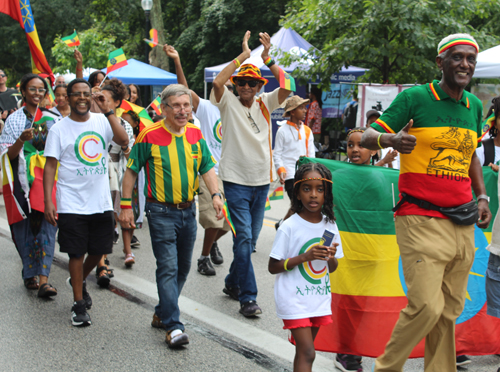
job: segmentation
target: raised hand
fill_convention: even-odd
[[[83,62],[83,58],[81,52],[77,49],[75,49],[74,52],[74,57],[77,63],[81,63]]]
[[[416,146],[416,137],[409,134],[409,130],[413,127],[413,119],[411,119],[405,127],[391,139],[392,147],[398,151],[403,154],[410,154]]]
[[[259,33],[259,40],[264,47],[264,49],[261,55],[262,59],[265,60],[269,56],[269,52],[271,47],[271,39],[268,33],[266,32],[262,33]]]
[[[396,158],[398,154],[398,151],[396,150],[389,150],[388,152],[383,159],[383,160],[385,164],[389,164],[393,162]]]
[[[168,57],[174,59],[174,60],[179,58],[179,55],[175,48],[171,45],[165,44],[163,47],[164,52],[165,52]]]
[[[250,58],[251,54],[251,51],[248,45],[248,41],[251,35],[251,31],[247,30],[244,36],[242,44],[242,52],[246,54],[246,58]],[[240,63],[243,63],[243,61],[240,61]]]
[[[102,92],[98,91],[99,92],[93,92],[92,95],[93,100],[96,102],[99,107],[101,111],[101,112],[105,113],[109,112],[109,105],[108,101]]]

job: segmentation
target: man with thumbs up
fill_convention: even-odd
[[[425,337],[425,372],[441,372],[456,371],[455,360],[455,321],[464,308],[468,277],[474,258],[474,225],[461,225],[454,222],[441,212],[440,208],[458,207],[472,201],[471,186],[477,196],[479,217],[477,225],[482,228],[487,227],[491,219],[481,165],[475,153],[477,140],[481,135],[482,105],[480,100],[465,90],[474,73],[479,48],[473,37],[467,34],[454,34],[443,39],[438,45],[436,62],[442,73],[442,80],[408,89],[399,94],[388,109],[383,114],[363,135],[361,145],[371,150],[392,147],[401,153],[400,165],[399,190],[401,199],[396,208],[395,228],[407,287],[408,305],[402,311],[384,353],[375,362],[375,371],[401,371],[406,360],[415,346]]]

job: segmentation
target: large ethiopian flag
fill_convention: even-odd
[[[381,167],[357,165],[332,160],[301,158],[299,164],[310,162],[322,163],[330,169],[333,177],[334,211],[342,241],[344,258],[340,259],[337,271],[331,275],[332,309],[333,324],[320,328],[315,344],[317,350],[375,357],[382,354],[391,334],[400,312],[407,305],[406,290],[395,232],[392,207],[398,200],[398,170]],[[456,335],[457,355],[484,355],[500,353],[500,319],[486,315],[485,276],[489,252],[485,249],[491,237],[492,222],[487,230],[475,229],[476,254],[475,260],[469,277],[465,307],[463,312],[457,320]],[[497,174],[486,166],[483,171],[488,194],[491,198],[490,207],[494,217],[498,208]],[[412,352],[411,357],[421,357],[425,354],[423,340]]]

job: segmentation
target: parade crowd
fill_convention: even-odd
[[[222,291],[237,303],[240,315],[251,318],[262,314],[252,259],[263,223],[266,203],[271,184],[279,181],[290,199],[290,209],[277,226],[277,232],[269,259],[269,272],[276,276],[274,291],[277,314],[297,345],[293,371],[311,371],[315,355],[314,340],[321,326],[332,323],[331,295],[328,291],[312,297],[299,296],[294,289],[308,283],[302,271],[311,269],[323,284],[343,261],[342,236],[335,222],[332,173],[324,165],[314,162],[296,166],[300,157],[314,158],[321,128],[321,91],[315,87],[304,99],[283,85],[270,92],[260,93],[268,81],[257,66],[244,63],[250,56],[250,31],[245,32],[241,52],[215,77],[208,101],[189,89],[178,52],[169,44],[162,48],[174,64],[179,84],[168,85],[161,94],[161,116],[151,111],[152,122],[145,125],[137,111],[129,107],[143,107],[139,86],[126,84],[97,70],[84,80],[82,54],[75,49],[76,79],[66,83],[60,76],[54,81],[32,73],[24,74],[18,87],[22,99],[17,110],[2,113],[3,126],[0,141],[6,205],[10,207],[9,223],[12,237],[23,263],[22,278],[27,289],[37,290],[40,298],[57,296],[57,289],[48,282],[57,238],[60,251],[69,255],[69,277],[66,283],[73,293],[71,320],[73,326],[88,326],[92,323],[88,311],[93,305],[86,279],[95,269],[98,286],[106,288],[114,275],[107,259],[121,236],[125,266],[132,267],[137,261],[132,249],[140,244],[133,231],[141,226],[146,214],[155,261],[159,301],[152,316],[152,326],[166,330],[166,342],[170,348],[179,348],[190,342],[180,315],[178,299],[190,271],[198,224],[204,229],[203,249],[196,263],[200,275],[216,275],[214,266],[225,262],[216,242],[228,232],[233,235],[233,256]],[[386,166],[399,169],[399,202],[394,209],[396,233],[407,287],[408,304],[402,311],[383,354],[377,358],[372,370],[379,372],[400,371],[415,346],[425,337],[425,372],[456,372],[456,365],[470,362],[467,357],[455,354],[455,321],[464,308],[468,276],[474,259],[474,225],[485,229],[492,219],[482,173],[483,164],[498,170],[500,143],[496,136],[500,120],[500,98],[493,101],[494,120],[487,145],[481,146],[483,113],[481,101],[465,89],[473,76],[479,47],[471,35],[456,34],[444,38],[438,45],[436,61],[443,78],[402,91],[384,112],[368,111],[364,127],[350,128],[347,134],[347,161],[359,167]],[[444,176],[447,165],[432,158],[441,139],[446,139],[457,156],[446,161],[453,162],[454,176]],[[267,32],[259,33],[263,62],[279,82],[281,69],[269,54],[272,41]],[[487,277],[488,314],[500,318],[500,282]],[[363,371],[361,356],[338,353],[334,365],[342,371]],[[494,224],[489,267],[500,268],[500,220]],[[284,119],[273,145],[271,115],[277,108],[284,108]],[[0,69],[0,92],[17,91],[6,87],[7,75]],[[47,97],[52,84],[56,102],[51,105]],[[454,119],[444,126],[438,119],[444,114]],[[35,192],[43,181],[43,197]],[[43,167],[43,177],[36,173],[37,166]],[[201,125],[192,123],[195,116]]]

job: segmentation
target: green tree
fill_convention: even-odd
[[[483,50],[499,43],[499,37],[492,33],[494,26],[498,28],[491,20],[495,19],[498,9],[498,1],[480,0],[419,1],[403,0],[296,0],[289,9],[283,23],[288,27],[292,27],[319,49],[320,53],[314,59],[314,65],[307,71],[298,72],[297,75],[303,79],[319,75],[324,84],[328,84],[329,77],[343,67],[353,65],[370,69],[363,79],[375,82],[406,83],[426,82],[440,75],[435,63],[437,45],[442,38],[450,34],[463,32],[472,34],[476,39]],[[288,56],[287,61],[293,60],[293,56]]]
[[[92,28],[78,33],[81,45],[78,48],[82,54],[84,67],[90,67],[100,69],[106,67],[109,53],[117,48],[114,46],[115,36],[106,37],[95,28]],[[56,61],[56,67],[53,68],[54,73],[66,73],[66,71],[75,72],[76,64],[74,57],[74,47],[69,47],[61,40],[61,36],[57,36],[54,41],[54,46],[51,53]]]

